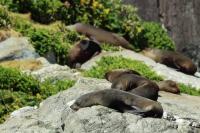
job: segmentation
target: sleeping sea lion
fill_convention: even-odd
[[[158,81],[156,86],[155,83],[143,77],[136,71],[128,69],[116,69],[111,71],[110,71],[105,74],[105,78],[112,83],[111,89],[112,88],[113,88],[131,92],[138,95],[148,98],[152,100],[157,100],[158,96],[158,90],[160,91],[164,91],[176,94],[180,94],[180,90],[176,82],[175,82],[171,80]]]
[[[143,116],[144,117],[154,117],[161,118],[163,114],[163,109],[160,103],[151,100],[140,96],[123,91],[119,90],[110,89],[106,89],[106,90],[97,91],[86,94],[79,97],[70,107],[71,109],[75,110],[79,110],[80,108],[89,107],[95,105],[100,105],[112,108],[117,110],[121,112],[126,112]]]
[[[162,91],[164,91],[176,94],[180,94],[180,90],[176,82],[175,82],[171,80],[163,80],[165,81],[161,81],[156,84],[159,86],[159,90]]]
[[[143,77],[139,75],[134,71],[132,73],[130,70],[126,70],[120,69],[122,70],[116,69],[118,70],[113,70],[108,72],[105,74],[105,78],[112,83],[112,84],[111,88],[116,89],[117,89],[130,92],[134,94],[136,94],[143,97],[151,99],[156,101],[158,98],[158,93],[159,89],[158,85],[154,82]]]
[[[75,46],[71,49],[70,50],[68,54],[68,64],[71,68],[75,68],[80,67],[80,65],[87,61],[92,57],[100,53],[101,52],[101,48],[98,43],[95,42],[90,40],[82,40],[80,41],[74,45]]]
[[[197,70],[197,68],[196,66],[191,59],[185,56],[180,53],[172,51],[163,50],[152,48],[148,48],[144,50],[143,49],[142,54],[152,59],[157,62],[162,63],[160,64],[164,64],[170,67],[175,68],[184,73],[193,75]]]
[[[114,44],[112,45],[120,46],[127,49],[134,50],[133,47],[126,39],[119,35],[114,33],[103,30],[104,29],[97,28],[93,26],[85,24],[80,23],[76,23],[76,24],[68,26],[67,25],[67,29],[72,30],[74,30],[89,37],[90,38],[96,38],[96,40],[97,40],[102,43],[102,42],[107,43]]]

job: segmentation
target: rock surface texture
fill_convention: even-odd
[[[156,71],[157,74],[164,77],[164,79],[172,80],[177,82],[179,83],[183,83],[187,85],[191,85],[192,86],[197,88],[195,89],[200,89],[200,78],[190,75],[185,74],[181,72],[179,72],[162,64],[158,63],[157,63],[151,59],[140,54],[129,50],[121,50],[123,51],[115,52],[106,52],[102,53],[99,55],[93,58],[84,64],[83,64],[81,68],[85,70],[87,70],[89,69],[97,63],[95,62],[99,60],[104,56],[120,56],[131,59],[136,60],[142,61],[143,62],[155,71]]]
[[[198,0],[123,0],[125,4],[126,3],[135,5],[138,9],[139,14],[144,20],[153,21],[159,22],[163,24],[167,30],[169,34],[175,42],[178,51],[182,52],[194,60],[196,64],[200,67],[200,58],[199,54],[200,48],[200,13],[199,15],[200,1]]]
[[[0,43],[0,61],[9,60],[19,59],[36,58],[40,56],[35,52],[35,50],[32,46],[28,41],[28,38],[22,37],[20,38],[12,37]]]
[[[142,118],[142,117],[127,113],[120,113],[112,109],[106,107],[100,106],[95,106],[91,107],[83,108],[76,112],[70,109],[68,103],[82,95],[96,90],[109,89],[111,84],[105,80],[86,78],[80,78],[77,82],[74,87],[50,97],[41,103],[39,108],[35,109],[30,107],[22,108],[21,110],[13,112],[11,115],[12,117],[7,120],[4,124],[0,125],[0,132],[7,133],[41,132],[42,133],[50,132],[57,133],[107,133],[105,132],[112,133],[153,133],[162,133],[160,132],[169,133],[173,133],[184,132],[182,133],[192,132],[196,133],[200,132],[199,124],[200,112],[198,111],[200,106],[199,102],[188,102],[194,100],[194,101],[199,100],[199,98],[187,95],[179,96],[166,93],[160,93],[161,97],[159,97],[158,101],[161,102],[165,112],[166,112],[164,118],[160,119],[150,118]],[[171,118],[174,118],[173,115],[179,116],[174,119],[170,119],[167,114],[171,113],[173,114]],[[186,116],[191,119],[183,118]],[[187,104],[184,102],[187,101]]]

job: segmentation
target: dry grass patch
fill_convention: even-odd
[[[16,68],[22,70],[32,70],[30,71],[36,70],[40,68],[41,68],[42,64],[41,61],[39,61],[32,59],[26,59],[24,60],[19,60],[5,61],[0,63],[0,66],[12,68]]]

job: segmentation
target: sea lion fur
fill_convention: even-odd
[[[87,61],[94,56],[100,53],[101,52],[101,48],[98,43],[90,40],[82,40],[78,42],[74,45],[75,46],[71,48],[68,53],[68,64],[71,68],[75,68],[80,67],[80,65]]]
[[[106,73],[105,74],[105,78],[112,83],[111,88],[116,89],[117,89],[130,92],[137,95],[142,96],[149,99],[154,100],[156,101],[158,98],[158,93],[159,89],[158,85],[154,82],[139,75],[134,72],[129,71],[131,70],[122,70],[116,69],[118,70],[113,70]]]
[[[115,33],[110,32],[90,25],[81,23],[76,23],[76,24],[68,26],[67,25],[67,29],[72,30],[78,31],[77,32],[85,35],[90,38],[94,38],[98,41],[102,43],[107,43],[112,44],[118,46],[120,46],[127,49],[134,50],[133,46],[123,37]]]
[[[177,69],[182,72],[184,73],[193,75],[197,70],[197,68],[196,66],[191,59],[182,54],[178,52],[170,51],[166,50],[162,50],[154,48],[147,48],[142,51],[142,54],[154,60],[155,61],[173,68]]]
[[[77,99],[76,100],[74,104],[69,107],[74,110],[79,110],[80,108],[89,107],[95,105],[100,105],[112,108],[117,110],[121,112],[126,112],[134,114],[143,116],[144,117],[156,117],[161,118],[163,114],[163,109],[160,103],[151,100],[134,94],[129,93],[124,91],[112,89],[107,89],[105,90],[97,91],[86,94],[81,96]]]

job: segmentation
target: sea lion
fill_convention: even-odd
[[[90,40],[82,40],[75,44],[75,46],[71,49],[69,51],[67,59],[68,57],[68,64],[71,68],[75,68],[80,67],[80,65],[89,60],[91,57],[96,55],[100,53],[101,52],[101,48],[98,43],[95,42]]]
[[[156,84],[159,86],[159,91],[164,91],[176,94],[180,94],[180,90],[176,82],[175,82],[171,80],[163,80],[165,81],[161,81]]]
[[[119,90],[110,89],[106,89],[106,90],[97,91],[86,94],[79,97],[70,107],[71,109],[75,110],[79,110],[80,108],[89,107],[95,105],[100,105],[115,109],[121,112],[126,112],[143,116],[144,117],[154,117],[161,118],[163,114],[163,109],[160,103],[151,100],[140,96],[123,91]]]
[[[154,82],[139,75],[134,71],[132,73],[130,70],[126,70],[120,69],[122,70],[116,69],[118,70],[113,70],[108,72],[105,74],[105,78],[112,83],[111,88],[116,89],[117,89],[130,92],[149,99],[154,100],[156,101],[158,98],[158,93],[159,89],[158,85]]]
[[[95,40],[97,40],[102,43],[108,43],[118,46],[120,46],[127,49],[134,50],[133,47],[126,39],[119,35],[108,31],[102,30],[104,29],[97,28],[93,26],[85,24],[80,23],[76,23],[76,24],[68,26],[67,25],[67,29],[72,30],[78,31],[77,32],[85,35],[90,38],[92,37],[97,39]]]
[[[184,73],[193,75],[197,70],[197,68],[196,66],[191,59],[187,57],[180,53],[172,51],[156,49],[154,48],[147,48],[142,51],[142,54],[152,59],[157,62],[160,62],[158,63],[164,64],[170,67],[175,68]]]

